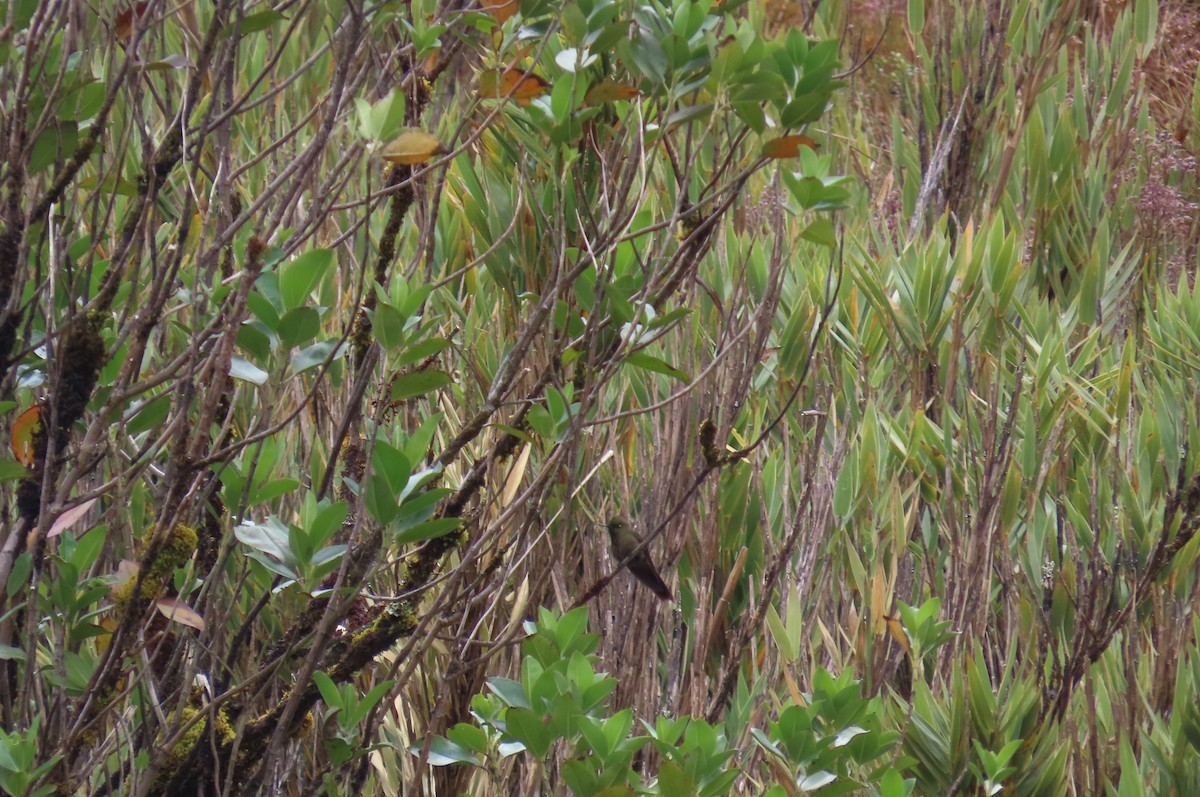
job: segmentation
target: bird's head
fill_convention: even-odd
[[[632,530],[631,524],[625,517],[618,515],[613,515],[608,520],[605,525],[610,536],[616,536],[622,533]]]

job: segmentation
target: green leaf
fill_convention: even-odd
[[[692,314],[692,309],[688,308],[677,308],[664,314],[649,320],[646,326],[647,330],[653,330],[662,328],[670,325]]]
[[[284,579],[284,585],[294,582],[298,575],[295,567],[291,567],[277,561],[258,551],[250,551],[247,555],[248,558],[259,563],[268,571]]]
[[[784,652],[789,660],[794,658],[795,649],[799,646],[794,644],[783,624],[782,620],[773,606],[768,606],[767,619],[768,627],[774,639],[776,645],[780,650]]]
[[[167,55],[160,59],[144,62],[139,62],[135,64],[136,68],[144,72],[160,72],[186,69],[192,67],[193,63],[184,55],[177,53],[173,53]]]
[[[422,308],[433,289],[433,285],[423,284],[410,289],[408,295],[404,297],[402,301],[399,301],[397,308],[407,322]],[[401,285],[397,284],[396,288],[399,289]]]
[[[441,500],[454,492],[448,488],[437,488],[428,490],[406,500],[402,497],[401,509],[395,520],[397,532],[403,532],[427,520],[432,516]]]
[[[35,141],[26,166],[28,172],[32,175],[45,169],[58,160],[65,160],[73,155],[77,146],[78,134],[76,125],[71,122],[65,122],[56,126],[49,127],[41,132]]]
[[[923,30],[925,22],[925,9],[924,0],[908,0],[907,9],[907,20],[910,33],[915,36],[920,36]]]
[[[1139,46],[1139,57],[1145,59],[1155,47],[1159,5],[1159,0],[1135,0],[1134,7],[1134,37]]]
[[[299,307],[288,310],[280,320],[276,331],[285,347],[290,348],[313,340],[320,332],[320,316],[316,309],[309,307]]]
[[[1139,767],[1137,758],[1134,754],[1127,738],[1123,737],[1120,741],[1119,755],[1120,765],[1120,776],[1117,791],[1118,797],[1144,797],[1145,791],[1143,783],[1144,779]]]
[[[622,42],[623,55],[627,55],[644,77],[659,85],[665,81],[666,73],[669,68],[669,60],[659,41],[642,29],[638,29],[634,40],[627,40]]]
[[[384,477],[393,496],[398,496],[403,489],[408,486],[412,475],[412,466],[403,453],[389,443],[383,440],[377,440],[372,459],[374,472]]]
[[[29,471],[22,465],[14,460],[8,459],[0,459],[0,481],[19,480],[29,477]]]
[[[310,525],[309,532],[310,537],[318,544],[322,544],[331,537],[334,532],[341,527],[348,515],[348,504],[343,501],[339,501],[322,508]]]
[[[443,338],[435,337],[414,344],[406,349],[397,360],[397,365],[404,366],[413,364],[433,356],[450,347],[451,343]]]
[[[86,177],[79,180],[78,185],[88,191],[93,191],[100,188],[104,193],[108,193],[131,197],[138,195],[138,188],[135,182],[123,178],[116,174],[108,174],[102,180],[95,177]]]
[[[628,355],[625,359],[626,364],[671,377],[686,384],[692,380],[688,374],[674,367],[662,360],[644,352],[635,352]]]
[[[894,768],[888,768],[878,780],[878,785],[880,793],[880,797],[907,797],[908,792],[903,777]],[[910,783],[916,783],[913,779]]]
[[[323,548],[316,552],[311,558],[310,565],[317,568],[340,559],[345,553],[348,548],[344,543]]]
[[[506,706],[529,708],[530,704],[521,683],[511,679],[500,677],[494,677],[487,680],[488,686]]]
[[[426,755],[426,759],[431,766],[444,766],[452,764],[468,764],[480,766],[481,762],[476,754],[467,748],[444,737],[435,736],[430,741]],[[421,756],[420,746],[414,745],[410,747],[410,752],[415,756]]]
[[[659,771],[659,783],[660,793],[665,797],[691,797],[696,794],[696,785],[692,779],[686,775],[680,767],[671,761],[664,761],[661,765]]]
[[[10,599],[29,586],[29,578],[32,571],[32,554],[28,550],[20,554],[16,559],[9,574],[6,590]]]
[[[369,312],[368,316],[371,322],[371,330],[382,346],[389,351],[394,351],[403,345],[406,338],[406,318],[394,306],[381,301],[376,308]]]
[[[289,530],[273,515],[262,523],[244,521],[234,528],[235,537],[246,546],[263,553],[289,566],[294,564],[295,558],[291,550]]]
[[[551,732],[543,722],[541,717],[529,709],[519,708],[510,708],[505,715],[505,720],[509,735],[522,742],[530,752],[539,758],[543,758],[547,753],[553,740]]]
[[[283,14],[277,11],[269,10],[247,15],[237,25],[237,30],[244,36],[264,30],[277,22],[286,18]],[[230,22],[231,26],[236,23]]]
[[[386,524],[391,522],[395,517],[399,508],[395,496],[395,492],[383,475],[377,472],[370,477],[365,495],[364,502],[369,513],[378,522]]]
[[[391,386],[390,399],[395,402],[421,396],[452,383],[453,379],[446,372],[434,370],[426,370],[399,376],[393,382]]]
[[[274,273],[263,273],[256,283],[256,288],[247,295],[247,305],[254,315],[265,327],[273,332],[277,329],[280,319],[280,310],[283,305],[278,293],[278,275]]]
[[[570,649],[578,638],[587,631],[588,615],[586,607],[580,606],[562,615],[557,621],[553,629],[553,636],[560,649],[564,651]]]
[[[487,733],[475,725],[464,723],[459,723],[447,731],[447,737],[452,741],[471,751],[483,753],[487,751],[489,745]]]
[[[783,128],[798,128],[821,117],[829,100],[829,94],[825,92],[814,92],[800,95],[786,105],[781,114],[780,123]]]
[[[457,529],[461,524],[461,518],[438,518],[417,525],[397,535],[396,542],[401,545],[443,537]]]
[[[77,696],[82,694],[90,681],[92,675],[96,668],[98,661],[89,655],[84,655],[70,651],[66,651],[65,660],[67,679],[67,693]]]
[[[270,360],[275,345],[271,337],[263,331],[261,322],[253,321],[242,325],[237,334],[237,345],[244,352],[260,361],[266,362]]]
[[[668,116],[663,125],[664,129],[671,130],[692,121],[708,118],[714,112],[714,103],[701,103],[696,105],[686,106],[675,111]]]
[[[356,725],[362,721],[370,710],[382,699],[395,684],[395,680],[386,680],[373,687],[360,701],[358,705],[350,714],[350,724]]]
[[[409,435],[404,447],[403,452],[409,462],[422,461],[429,455],[433,437],[443,418],[443,413],[433,413],[425,416],[420,422],[420,426],[409,431]]]
[[[306,302],[310,294],[317,286],[334,263],[334,252],[330,249],[315,249],[304,253],[282,267],[279,278],[280,295],[286,311],[300,306]]]
[[[343,708],[340,691],[329,676],[325,673],[318,670],[313,673],[313,680],[321,694],[323,699],[326,704],[333,712]]]
[[[11,743],[9,739],[0,740],[0,769],[13,773],[24,771],[24,767],[16,761],[9,749]],[[20,794],[23,789],[5,789],[11,794]]]
[[[335,770],[353,758],[356,754],[356,748],[344,739],[338,736],[325,738],[324,744],[331,766]]]
[[[328,361],[333,361],[343,356],[346,347],[339,345],[340,341],[333,339],[316,343],[297,352],[292,358],[290,364],[290,370],[293,375],[297,375],[312,368],[322,365]]]
[[[231,377],[262,386],[270,375],[268,373],[242,357],[233,355],[229,372]]]
[[[392,140],[405,123],[405,94],[393,91],[374,104],[360,98],[355,100],[359,123],[358,128],[359,134],[366,140],[378,142]]]
[[[607,759],[611,754],[612,748],[603,732],[599,721],[589,716],[577,717],[577,729],[593,752],[601,760]]]
[[[806,240],[831,248],[836,248],[837,244],[837,240],[834,228],[831,220],[827,218],[820,218],[813,222],[802,232],[801,237]]]
[[[166,417],[170,409],[172,397],[170,393],[165,393],[142,403],[137,412],[126,425],[126,431],[132,435],[137,435],[152,428],[156,428]]]
[[[633,710],[628,708],[618,712],[604,722],[603,729],[604,734],[609,744],[610,748],[615,749],[629,736],[633,722]]]
[[[59,120],[74,122],[86,120],[95,116],[102,106],[106,95],[106,88],[102,83],[92,81],[84,84],[64,96],[57,106],[57,112]]]
[[[300,486],[300,482],[291,478],[281,478],[269,482],[259,487],[252,489],[249,498],[248,504],[252,506],[268,502],[293,491]]]

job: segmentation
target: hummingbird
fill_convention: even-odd
[[[608,520],[606,525],[610,537],[611,553],[618,562],[622,561],[642,545],[643,541],[627,518],[615,514]],[[628,569],[642,584],[646,586],[661,600],[673,600],[672,593],[657,572],[647,549],[643,548],[627,564]]]

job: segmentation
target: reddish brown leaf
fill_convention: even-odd
[[[585,105],[589,106],[623,100],[629,100],[640,96],[640,92],[636,87],[611,80],[605,80],[588,90],[585,96]]]
[[[817,142],[805,135],[790,135],[774,139],[765,143],[762,149],[763,157],[775,159],[789,158],[798,156],[802,147],[815,150],[819,146]]]
[[[490,15],[500,24],[502,24],[518,12],[519,8],[519,0],[481,0],[481,7],[486,13]]]
[[[149,6],[149,2],[140,2],[126,7],[115,16],[114,23],[114,32],[118,41],[122,44],[128,42],[132,35],[137,20],[144,16]]]

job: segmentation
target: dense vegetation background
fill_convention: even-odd
[[[1200,294],[1197,290],[1200,6],[1190,0],[826,1],[250,0],[0,1],[0,408],[12,451],[0,464],[0,788],[9,794],[549,794],[1200,795],[1200,542]],[[676,599],[661,603],[613,560],[601,523],[616,512],[632,516]]]

